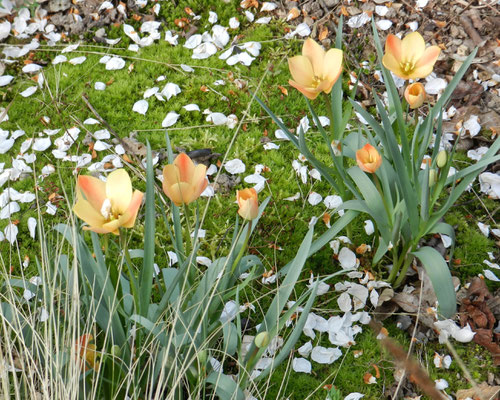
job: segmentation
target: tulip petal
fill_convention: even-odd
[[[437,46],[431,46],[427,48],[426,48],[423,54],[415,66],[417,68],[418,68],[425,65],[429,65],[434,66],[434,65],[438,58],[441,51],[441,49]]]
[[[290,85],[298,90],[308,98],[308,99],[313,100],[318,96],[319,92],[320,91],[315,91],[314,89],[308,88],[305,87],[292,80],[288,80]]]
[[[290,72],[294,80],[300,85],[306,87],[311,86],[313,82],[314,77],[314,73],[312,65],[310,61],[307,57],[301,56],[294,56],[296,57],[291,57],[288,61]]]
[[[329,92],[331,88],[338,78],[342,70],[343,55],[343,51],[339,49],[334,48],[327,51],[324,58],[323,71],[324,69],[324,78],[330,82],[331,86]]]
[[[402,51],[401,47],[402,41],[396,36],[392,34],[389,34],[386,40],[385,47],[385,54],[389,54],[393,56],[396,61],[397,65],[402,59]],[[392,69],[386,66],[386,68],[393,70]]]
[[[102,226],[105,222],[104,218],[99,211],[94,208],[93,207],[90,202],[86,200],[82,197],[78,196],[79,197],[77,201],[73,207],[73,212],[81,219],[85,222],[92,227],[98,227]]]
[[[425,52],[425,42],[423,38],[420,33],[416,32],[412,32],[403,38],[401,42],[401,51],[402,53],[401,62],[412,62],[416,64]]]
[[[191,184],[193,188],[193,197],[194,195],[193,201],[198,198],[205,189],[208,184],[206,177],[206,166],[199,163],[195,168],[194,174],[193,175]]]
[[[122,226],[125,228],[131,228],[134,226],[138,211],[142,203],[142,198],[143,200],[144,193],[137,190],[133,193],[132,199],[130,203],[126,213],[125,214],[129,216],[129,218]]]
[[[117,169],[109,174],[106,184],[106,197],[110,199],[112,206],[112,210],[114,213],[121,214],[125,213],[132,199],[132,186],[130,178],[125,169]]]
[[[103,202],[106,197],[106,184],[99,179],[91,176],[83,175],[78,176],[78,187],[81,191],[85,197],[85,198],[95,210],[100,210]]]
[[[180,182],[180,177],[179,170],[177,166],[173,164],[169,164],[164,166],[163,173],[163,185],[167,184],[169,185]]]
[[[184,153],[180,153],[175,159],[173,164],[178,168],[180,180],[182,182],[190,182],[194,173],[195,166],[191,159],[188,155]]]
[[[173,201],[176,206],[179,206],[183,204],[188,204],[192,201],[193,195],[193,191],[192,187],[189,183],[183,182],[178,182],[180,183],[175,183],[171,185],[164,186],[164,190],[166,195]]]
[[[415,79],[424,78],[428,76],[432,71],[433,69],[433,65],[424,65],[420,67],[416,68],[408,75],[408,79]]]
[[[302,49],[302,55],[308,58],[312,66],[313,70],[313,75],[317,77],[323,77],[325,72],[326,72],[324,60],[325,56],[325,52],[321,46],[317,42],[310,38],[308,38],[304,43]]]
[[[123,225],[124,219],[130,217],[127,215],[122,215],[120,218],[110,221],[104,224],[103,224],[102,228],[107,230],[107,232],[110,232],[116,234],[114,235],[119,235],[119,227]]]
[[[385,53],[382,59],[382,64],[383,62],[384,67],[391,71],[396,75],[400,77],[400,78],[407,79],[406,75],[402,69],[401,68],[399,63],[395,57],[390,53]]]

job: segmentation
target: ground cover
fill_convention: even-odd
[[[7,215],[0,227],[5,238],[0,244],[4,276],[30,278],[40,273],[35,261],[40,257],[40,230],[31,239],[28,222],[32,218],[43,224],[48,235],[55,224],[70,218],[77,172],[106,173],[127,161],[117,146],[121,143],[109,132],[95,133],[105,128],[102,124],[91,125],[83,121],[98,117],[89,109],[89,103],[120,138],[129,140],[136,148],[124,151],[138,175],[133,175],[134,186],[145,192],[146,187],[139,162],[145,158],[144,144],[148,140],[158,161],[154,174],[159,176],[166,157],[164,132],[167,128],[174,147],[190,150],[208,148],[222,155],[210,161],[228,177],[211,198],[209,215],[203,227],[207,236],[201,239],[201,254],[212,261],[230,247],[228,232],[235,212],[234,190],[256,184],[261,186],[260,198],[272,197],[249,248],[249,253],[263,256],[267,281],[255,283],[244,292],[245,300],[264,311],[272,301],[268,295],[277,288],[276,272],[295,255],[313,217],[319,218],[316,230],[319,235],[327,229],[322,216],[334,209],[335,194],[293,147],[276,134],[277,127],[251,97],[255,91],[291,129],[306,124],[306,108],[300,94],[287,84],[289,76],[287,57],[300,52],[301,40],[283,38],[285,33],[294,29],[282,20],[275,18],[264,24],[251,23],[238,3],[210,5],[222,26],[231,26],[230,18],[237,16],[242,25],[228,31],[242,43],[259,43],[263,47],[249,56],[257,58],[248,66],[238,64],[231,66],[216,56],[201,60],[192,60],[193,50],[184,47],[184,38],[175,46],[164,39],[165,31],[183,32],[175,22],[185,17],[202,32],[214,27],[206,3],[187,4],[194,14],[200,14],[200,23],[182,7],[174,7],[173,3],[162,3],[156,19],[162,21],[161,37],[150,46],[143,46],[138,53],[125,49],[133,42],[121,25],[106,32],[109,39],[121,38],[115,46],[90,46],[83,40],[75,50],[63,54],[69,59],[87,57],[81,64],[62,63],[54,65],[52,61],[68,45],[41,46],[27,54],[29,63],[6,64],[4,75],[12,75],[16,80],[0,89],[9,119],[0,127],[7,132],[25,131],[0,157],[8,169],[17,155],[37,154],[35,162],[25,160],[33,171],[24,173],[25,179],[7,179],[2,188],[12,187],[20,192],[37,192],[37,202],[21,203],[21,211]],[[335,385],[343,396],[356,391],[368,398],[380,398],[394,382],[392,360],[377,343],[374,333],[366,328],[356,338],[356,345],[344,351],[345,359],[326,365],[314,363],[311,375],[293,371],[293,356],[253,396],[263,398],[326,398],[325,385]],[[493,232],[488,239],[477,227],[477,221],[495,227],[496,202],[482,195],[480,185],[475,183],[475,192],[465,194],[445,220],[457,228],[457,243],[452,272],[464,282],[484,271],[488,252],[496,252]],[[450,385],[450,394],[466,387],[455,359],[450,369],[432,367],[435,353],[448,353],[446,348],[421,336],[416,352],[433,379],[444,378]],[[305,290],[310,271],[316,276],[327,276],[343,266],[328,246],[310,259],[295,289],[297,296]],[[465,364],[475,380],[494,384],[491,356],[484,349],[467,344],[456,347],[462,358],[472,351],[478,356]],[[317,299],[312,311],[326,318],[342,314],[333,285],[347,278],[339,277],[329,281],[330,290]],[[79,136],[66,155],[75,156],[73,161],[54,158],[55,138],[73,127],[80,129]],[[157,231],[157,264],[160,269],[170,266],[168,232],[160,225]],[[341,246],[354,250],[363,243],[373,244],[373,236],[365,231],[364,218],[352,224],[351,245]],[[173,85],[165,89],[162,102],[154,94],[147,99],[149,107],[144,115],[134,111],[134,106],[150,88],[158,87],[158,93],[170,82],[179,86],[179,94]],[[310,117],[307,139],[323,161],[328,161],[328,153]],[[389,333],[407,348],[413,333],[399,330],[395,322],[388,322]],[[30,139],[51,138],[51,146],[45,151],[33,151],[23,148]],[[109,70],[99,61],[106,55],[116,55],[125,62],[119,70]],[[130,248],[141,248],[144,229],[139,223],[130,232]],[[43,82],[20,69],[30,65],[43,65]],[[373,385],[362,380],[367,372],[375,374],[373,363],[383,372]],[[453,164],[458,170],[472,161],[462,154]],[[370,256],[359,256],[362,268],[371,269]],[[314,340],[314,345],[331,346],[324,335]],[[9,45],[25,45],[26,39],[9,38]],[[180,115],[175,123],[167,127],[176,117],[164,121],[170,111]],[[19,93],[40,85],[34,94],[24,97]],[[182,107],[196,103],[201,111],[188,111]],[[54,173],[44,176],[43,167],[54,165]],[[128,21],[138,32],[143,21]],[[377,305],[365,298],[367,312]],[[93,164],[110,155],[108,165]],[[236,120],[219,124],[231,114],[235,114]],[[303,334],[296,348],[309,340]],[[493,281],[487,281],[490,291],[497,289]],[[96,90],[97,82],[103,82],[105,90]],[[410,384],[406,393],[419,393]],[[60,129],[54,136],[42,131]],[[355,359],[355,350],[363,350],[363,355]],[[361,122],[353,119],[353,131]],[[380,279],[383,271],[372,270]],[[346,75],[344,86],[348,90],[349,79]],[[146,15],[150,7],[136,13]],[[70,37],[68,43],[75,43],[79,39]],[[14,225],[20,232],[13,236]],[[331,223],[338,218],[334,212]],[[271,13],[257,14],[257,18]]]

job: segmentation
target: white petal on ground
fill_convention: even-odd
[[[42,322],[46,322],[48,320],[49,316],[48,312],[45,307],[41,307],[40,310],[39,317],[39,321]]]
[[[322,364],[331,364],[335,361],[342,356],[341,350],[337,348],[326,348],[321,346],[317,346],[312,349],[311,355],[311,359],[316,362]]]
[[[430,0],[416,0],[416,7],[418,8],[422,8],[426,7],[429,1]]]
[[[111,137],[110,132],[106,129],[102,129],[93,133],[94,138],[98,140],[105,140],[110,138]]]
[[[50,137],[45,137],[47,138],[36,138],[32,147],[33,150],[38,151],[44,151],[50,147],[52,143]]]
[[[182,70],[186,72],[194,72],[194,69],[191,67],[187,65],[183,64],[180,65]]]
[[[85,56],[81,56],[69,60],[68,62],[73,65],[78,65],[83,63],[86,59],[86,57]]]
[[[473,137],[480,133],[481,127],[481,126],[478,121],[478,116],[474,115],[471,115],[469,119],[463,124],[463,128],[469,133],[470,137]]]
[[[41,70],[42,68],[43,67],[37,64],[31,63],[32,64],[28,64],[23,67],[22,70],[25,73],[35,73]]]
[[[181,91],[180,87],[177,84],[169,82],[165,86],[160,93],[164,96],[169,100],[170,98],[178,95]]]
[[[10,83],[14,78],[13,76],[9,75],[2,75],[4,76],[0,76],[0,87],[6,86],[6,85],[10,84]]]
[[[362,13],[352,17],[347,21],[347,25],[352,28],[359,28],[369,22],[371,18],[367,13],[364,12]]]
[[[21,96],[26,98],[32,95],[36,92],[37,88],[37,86],[33,86],[26,89],[22,92],[20,94]]]
[[[213,55],[217,52],[217,48],[214,44],[209,42],[205,42],[196,47],[193,51],[192,59],[205,59]]]
[[[184,47],[188,49],[193,49],[200,45],[202,42],[202,35],[200,34],[194,34],[188,38],[183,46]]]
[[[318,204],[322,201],[322,196],[319,194],[315,192],[311,192],[308,197],[308,202],[313,206],[317,205]]]
[[[11,223],[5,227],[4,232],[5,237],[10,243],[12,246],[15,241],[17,237],[18,231],[18,229],[16,225],[12,223]]]
[[[393,23],[392,22],[392,21],[385,19],[383,19],[376,22],[376,25],[380,30],[384,31],[390,29]]]
[[[147,101],[148,100],[140,100],[136,102],[135,102],[133,106],[133,111],[143,115],[145,115],[148,109],[149,105]]]
[[[372,235],[374,232],[374,226],[372,221],[370,220],[365,220],[364,223],[364,228],[367,235]]]
[[[335,209],[341,205],[342,205],[343,202],[341,197],[337,195],[330,195],[325,197],[324,202],[325,206],[329,209]]]
[[[444,343],[449,336],[460,342],[464,343],[471,342],[476,332],[473,332],[468,323],[464,328],[460,328],[455,322],[450,319],[447,319],[434,322],[434,326],[439,333],[439,342]]]
[[[176,46],[178,43],[178,35],[176,35],[174,36],[171,31],[166,31],[165,34],[165,41],[169,42],[171,45]]]
[[[232,29],[236,29],[238,28],[240,24],[237,18],[235,17],[231,17],[229,21],[229,27]]]
[[[180,115],[175,112],[172,111],[168,113],[165,118],[162,122],[162,127],[169,127],[175,124],[177,121]]]
[[[297,349],[298,353],[302,356],[304,357],[308,357],[310,354],[312,350],[312,344],[310,340],[303,345]]]
[[[4,22],[0,23],[0,41],[1,41],[8,37],[10,33],[11,29],[11,23],[8,21],[2,21]],[[4,1],[4,3],[8,3],[6,2]]]
[[[196,104],[189,104],[182,107],[187,111],[200,111],[200,109],[198,105]]]
[[[258,19],[255,22],[255,24],[267,24],[271,21],[271,17],[262,17]]]
[[[377,6],[379,5],[375,6],[375,13],[380,16],[383,17],[388,13],[389,9],[388,7],[384,6]]]
[[[341,311],[345,313],[351,311],[352,309],[352,305],[351,298],[347,292],[345,292],[341,294],[337,300],[337,302]]]
[[[208,22],[212,24],[216,23],[218,19],[218,17],[216,13],[212,11],[209,11],[209,15]]]
[[[439,94],[444,91],[447,85],[447,81],[445,79],[441,78],[431,78],[425,85],[424,87],[427,94],[435,95]]]
[[[475,149],[472,149],[467,152],[467,156],[471,159],[477,161],[479,161],[483,156],[489,149],[490,148],[486,147],[483,146]]]
[[[277,150],[281,147],[280,146],[275,144],[276,143],[268,142],[263,145],[264,150]]]
[[[349,248],[345,247],[343,247],[340,251],[338,257],[338,259],[343,270],[352,270],[357,268],[357,261],[355,253],[350,250]]]
[[[500,174],[497,174],[489,172],[485,172],[479,175],[480,188],[481,192],[486,193],[490,198],[495,199],[500,199]]]
[[[266,2],[262,3],[262,4],[260,12],[268,11],[272,11],[276,9],[277,8],[277,4],[273,2]]]
[[[448,382],[444,379],[437,379],[439,380],[435,380],[436,385],[436,389],[439,390],[444,390],[449,387],[449,386]]]
[[[487,269],[486,268],[483,272],[484,276],[489,280],[496,282],[500,282],[500,280],[491,270]]]
[[[362,394],[358,392],[354,392],[349,394],[343,399],[346,400],[358,400],[364,397],[364,394]]]
[[[95,82],[94,87],[95,90],[104,91],[106,88],[106,84],[102,82]]]
[[[11,149],[15,142],[15,140],[11,138],[10,139],[6,139],[1,141],[0,144],[0,154],[4,154]]]
[[[223,310],[219,319],[221,323],[225,323],[233,320],[236,316],[238,312],[238,308],[235,301],[231,300],[224,305],[224,306]]]
[[[309,373],[310,375],[312,368],[312,366],[310,362],[304,358],[294,358],[292,362],[292,367],[295,372]]]
[[[480,222],[478,222],[477,225],[482,234],[487,237],[489,236],[490,228],[490,226]]]
[[[106,63],[106,70],[119,70],[125,67],[125,62],[126,61],[119,57],[111,57]]]
[[[415,31],[417,30],[419,25],[417,21],[412,21],[408,23],[407,26],[411,31]]]
[[[448,235],[440,234],[441,239],[443,244],[445,248],[449,248],[450,247],[452,243],[452,239]]]
[[[144,93],[143,98],[146,99],[154,95],[159,92],[159,87],[148,88]]]
[[[222,125],[226,124],[227,120],[227,118],[223,113],[215,112],[210,114],[206,117],[206,121],[209,122],[211,122],[215,125]]]
[[[244,173],[246,169],[245,164],[239,159],[234,159],[226,162],[224,166],[227,172],[231,174],[237,174]]]
[[[296,34],[302,37],[305,37],[310,35],[311,34],[311,30],[307,24],[308,23],[300,23],[296,28],[294,32],[294,34]]]
[[[52,64],[55,65],[62,63],[67,61],[67,57],[63,55],[58,55],[52,60]]]
[[[36,218],[30,217],[27,222],[31,238],[35,238],[37,222]]]
[[[0,210],[0,219],[8,219],[12,216],[11,215],[20,211],[20,207],[18,203],[14,201],[11,201],[5,206]]]

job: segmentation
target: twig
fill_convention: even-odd
[[[461,22],[464,29],[474,42],[476,46],[483,42],[483,40],[477,31],[472,24],[468,16],[464,15],[460,16],[460,22]]]

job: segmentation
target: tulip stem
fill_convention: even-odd
[[[122,231],[120,235],[121,246],[127,266],[127,270],[129,277],[130,289],[134,300],[135,310],[136,313],[139,313],[140,309],[139,298],[135,283],[135,277],[133,274],[133,265],[128,248],[127,240]]]
[[[194,251],[193,242],[191,238],[191,226],[190,222],[191,218],[191,215],[188,204],[184,203],[184,209],[186,222],[187,232],[188,239],[186,245],[186,258],[188,261],[188,271],[187,273],[189,281],[192,285],[196,280],[195,271],[193,263],[193,257],[195,256],[190,253]]]
[[[374,181],[378,191],[382,199],[383,204],[389,220],[389,222],[392,226],[392,214],[390,211],[383,192],[380,182],[376,174],[374,173],[373,172]]]
[[[252,221],[248,221],[248,227],[245,239],[243,244],[232,266],[231,273],[233,275],[236,269],[236,268],[244,254],[246,250],[250,236],[251,233]]]
[[[325,100],[327,111],[328,116],[330,120],[330,128],[332,135],[332,139],[336,139],[335,136],[334,116],[333,115],[332,105],[330,97],[330,95],[324,92],[323,91],[323,96]]]

